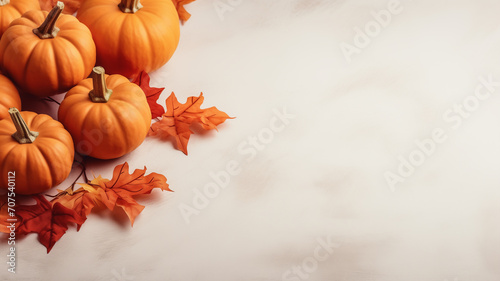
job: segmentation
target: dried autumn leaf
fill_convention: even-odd
[[[20,221],[17,230],[17,234],[33,233],[37,233],[39,242],[47,248],[47,252],[48,254],[54,245],[65,233],[68,228],[68,223],[73,223],[81,225],[84,221],[75,211],[64,206],[58,202],[52,203],[46,200],[44,196],[40,195],[32,197],[38,202],[34,205],[22,205],[16,207],[16,215]]]
[[[53,7],[57,4],[58,1],[60,1],[64,3],[64,8],[62,12],[62,13],[69,14],[73,14],[80,8],[81,4],[84,0],[40,0],[39,1],[40,6],[43,11],[51,11]]]
[[[184,5],[188,4],[195,1],[196,0],[172,0],[173,3],[178,12],[179,18],[181,21],[183,23],[188,20],[191,16],[191,14],[185,10]]]
[[[152,115],[152,119],[159,117],[165,113],[165,108],[156,102],[165,88],[154,88],[149,86],[150,80],[150,76],[143,70],[132,82],[138,85],[144,92],[146,96]]]
[[[190,137],[193,132],[190,129],[191,124],[198,123],[206,130],[215,129],[217,130],[217,126],[228,119],[233,119],[226,114],[215,107],[211,107],[206,109],[200,109],[204,99],[202,92],[199,97],[189,97],[185,104],[179,103],[173,92],[166,100],[167,112],[162,115],[162,119],[152,125],[148,135],[155,136],[157,135],[164,139],[166,139],[171,136],[175,138],[177,148],[182,151],[187,155],[187,145]]]
[[[158,188],[162,190],[171,191],[168,186],[166,177],[160,174],[154,173],[145,176],[146,168],[141,170],[137,169],[131,174],[129,174],[129,167],[127,161],[124,164],[116,166],[113,172],[113,176],[111,180],[105,179],[100,176],[94,179],[88,184],[82,184],[83,188],[92,194],[100,196],[100,200],[109,210],[114,210],[115,206],[121,207],[130,219],[132,226],[136,217],[145,207],[136,202],[133,196],[145,194],[150,194],[154,188]]]

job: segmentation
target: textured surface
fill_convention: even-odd
[[[374,19],[372,13],[387,9],[389,1],[334,1],[308,0],[250,1],[206,0],[185,6],[193,16],[181,29],[181,43],[169,64],[151,75],[152,86],[165,87],[162,100],[174,90],[180,102],[203,91],[207,107],[214,105],[237,118],[224,123],[219,131],[193,135],[189,144],[189,157],[154,139],[149,139],[132,154],[107,164],[91,163],[88,168],[109,177],[115,165],[128,161],[132,169],[147,166],[148,170],[165,174],[174,193],[156,192],[140,201],[147,206],[132,228],[123,216],[91,215],[78,234],[73,228],[57,243],[50,254],[30,235],[18,244],[18,274],[12,275],[0,270],[0,280],[88,280],[257,281],[271,280],[355,281],[495,281],[500,279],[500,190],[500,96],[500,85],[490,85],[493,93],[487,98],[487,87],[481,87],[477,107],[472,97],[482,78],[500,82],[500,32],[497,12],[500,8],[498,1],[425,1],[401,1],[400,12],[391,16],[391,22],[377,33],[374,26],[370,43],[352,55],[349,64],[340,46],[342,42],[353,45],[357,27],[362,29]],[[209,204],[186,222],[179,207],[192,206],[197,194],[213,181],[210,173],[223,171],[232,160],[239,162],[239,174],[230,177],[230,184],[209,200]],[[404,181],[391,189],[383,176],[388,170],[398,176],[398,166],[412,155],[419,162],[418,143],[425,143],[429,153],[419,167],[403,169]],[[274,116],[284,109],[295,117],[283,126]],[[249,142],[258,135],[265,141],[253,149]],[[435,148],[426,141],[437,128]],[[470,111],[454,113],[465,100]],[[220,6],[219,13],[213,4],[230,3],[235,6]],[[6,253],[6,243],[1,243],[0,250]],[[195,207],[204,207],[199,197]]]

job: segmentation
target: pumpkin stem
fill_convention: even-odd
[[[93,82],[93,90],[90,91],[89,94],[90,99],[95,103],[107,103],[112,93],[112,90],[108,89],[105,80],[105,72],[104,68],[100,66],[95,66],[97,67],[94,67],[91,75]]]
[[[57,34],[59,30],[60,29],[55,26],[55,24],[59,16],[63,10],[64,8],[64,3],[60,1],[58,1],[56,5],[54,7],[49,13],[44,21],[38,28],[34,29],[33,28],[33,33],[37,35],[40,39],[47,39],[56,37]]]
[[[0,7],[3,6],[4,6],[10,3],[10,0],[0,0]]]
[[[22,117],[18,109],[16,108],[10,108],[9,111],[8,111],[15,126],[17,131],[12,136],[15,140],[21,144],[32,143],[34,142],[36,138],[39,134],[38,132],[30,131],[26,123]]]
[[[127,13],[134,13],[136,12],[143,7],[139,0],[121,0],[120,4],[118,6],[122,12]]]

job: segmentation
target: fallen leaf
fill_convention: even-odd
[[[144,92],[146,96],[152,115],[152,119],[159,117],[165,113],[165,108],[156,102],[165,88],[154,88],[149,86],[150,80],[150,76],[143,70],[132,82],[138,85]]]
[[[179,103],[174,93],[173,93],[166,99],[167,112],[163,114],[161,120],[152,124],[149,134],[151,136],[155,136],[157,135],[163,139],[166,139],[171,136],[175,138],[177,148],[182,151],[187,155],[187,146],[190,136],[194,133],[190,130],[190,126],[195,123],[199,123],[205,130],[218,129],[216,127],[228,119],[233,119],[226,114],[215,107],[200,109],[204,99],[202,92],[199,97],[189,97],[185,104]]]
[[[183,23],[188,20],[191,16],[191,14],[185,10],[184,5],[188,4],[195,1],[196,0],[172,0],[173,3],[178,12],[179,18],[181,21]]]
[[[62,13],[69,14],[73,14],[80,8],[81,4],[84,0],[39,0],[39,3],[42,11],[51,11],[53,7],[57,4],[58,1],[62,1],[65,5],[63,10]]]
[[[129,167],[127,161],[123,164],[116,166],[113,172],[113,176],[111,180],[106,179],[99,176],[95,178],[88,184],[82,184],[82,187],[90,193],[100,196],[100,200],[109,210],[114,210],[115,206],[121,207],[125,212],[129,218],[132,226],[136,217],[145,207],[136,202],[133,196],[145,194],[150,194],[154,188],[158,188],[162,190],[170,191],[166,177],[160,174],[154,173],[145,176],[146,168],[141,170],[137,169],[131,174],[129,174]]]
[[[65,233],[68,228],[69,223],[81,224],[85,221],[75,211],[64,206],[60,203],[56,202],[53,204],[45,199],[44,195],[33,196],[37,203],[34,205],[22,205],[16,207],[16,215],[20,221],[17,230],[17,234],[37,233],[39,242],[47,248],[47,252],[48,254],[54,245]]]
[[[52,201],[53,203],[57,202],[66,207],[75,211],[83,220],[82,222],[77,225],[77,231],[81,228],[82,224],[86,221],[87,217],[91,212],[94,207],[99,204],[100,200],[95,194],[91,193],[83,188],[81,188],[75,191],[63,191]]]

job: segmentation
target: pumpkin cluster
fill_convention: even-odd
[[[64,3],[58,2],[50,12],[42,11],[37,0],[0,0],[0,123],[0,188],[8,189],[8,171],[15,171],[18,176],[16,180],[16,194],[35,194],[46,191],[67,179],[73,165],[75,153],[101,159],[114,159],[131,152],[143,142],[151,125],[151,113],[144,91],[128,79],[134,78],[142,71],[150,72],[160,68],[171,58],[179,42],[179,17],[172,2],[163,0],[85,0],[75,15],[63,14]],[[21,110],[21,95],[30,95],[42,98],[65,92],[65,96],[59,107],[57,120],[47,115]]]

